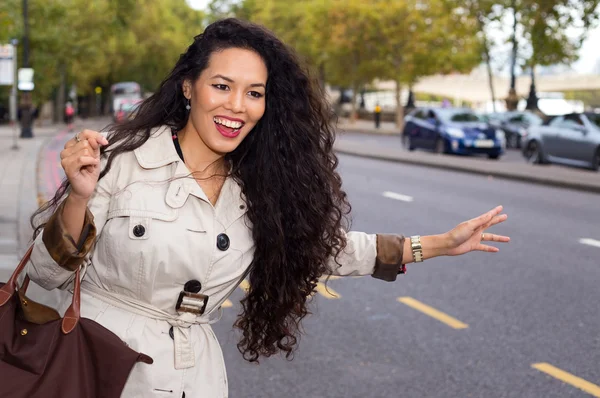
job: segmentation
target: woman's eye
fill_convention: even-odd
[[[220,90],[227,90],[228,88],[228,86],[223,84],[215,84],[212,86]]]
[[[252,90],[249,94],[253,97],[255,98],[259,98],[263,97],[263,94],[259,92],[253,91]]]

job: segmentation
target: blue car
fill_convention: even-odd
[[[405,119],[405,126],[403,132],[404,146],[411,151],[417,148],[431,150],[437,153],[448,153],[465,155],[480,154],[486,155],[491,159],[497,159],[505,152],[506,140],[504,132],[491,126],[479,115],[469,109],[457,108],[420,108],[410,113]]]

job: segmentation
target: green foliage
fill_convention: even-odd
[[[561,64],[570,64],[577,60],[579,51],[589,29],[597,24],[599,16],[598,10],[599,0],[520,0],[517,4],[517,9],[520,15],[520,23],[523,27],[526,38],[531,47],[531,54],[526,62],[528,66]],[[580,31],[575,37],[568,37],[567,31],[574,28]]]
[[[202,32],[204,27],[204,13],[191,9],[184,0],[29,0],[30,46],[30,62],[35,71],[35,98],[40,102],[50,99],[60,86],[64,75],[67,83],[76,83],[80,94],[90,94],[97,84],[107,87],[114,82],[127,80],[136,81],[149,90],[154,90],[174,65],[178,58],[192,42],[194,36]],[[22,0],[3,0],[0,6],[0,40],[4,41],[12,37],[23,38]]]

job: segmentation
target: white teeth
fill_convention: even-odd
[[[238,129],[242,127],[243,123],[235,121],[231,121],[226,119],[221,119],[216,117],[212,119],[215,123],[223,125],[229,127],[229,128]]]

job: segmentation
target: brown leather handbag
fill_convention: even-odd
[[[80,317],[80,271],[76,272],[72,302],[62,319],[55,310],[29,300],[25,295],[29,282],[28,275],[19,289],[17,279],[24,269],[33,250],[31,246],[6,284],[0,284],[0,397],[21,398],[119,398],[134,364],[141,362],[152,364],[152,359],[131,349],[113,333],[92,320]]]

